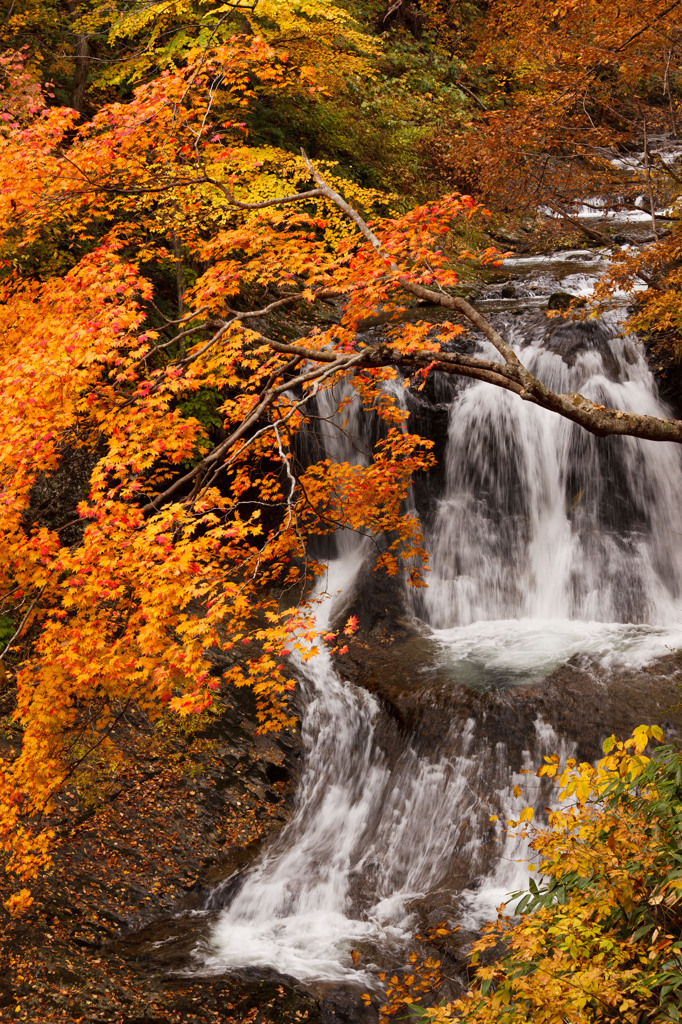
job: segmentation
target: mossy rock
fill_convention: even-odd
[[[562,291],[557,291],[550,295],[547,306],[547,310],[567,310],[570,308],[583,308],[586,304],[586,300]]]

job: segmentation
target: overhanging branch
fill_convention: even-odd
[[[556,393],[538,380],[524,368],[524,379],[520,380],[515,367],[466,355],[427,350],[406,354],[397,349],[382,345],[363,350],[355,364],[355,369],[397,366],[416,371],[428,369],[490,383],[516,394],[523,399],[571,420],[596,436],[626,435],[648,440],[664,440],[682,443],[682,421],[605,408],[576,393]],[[312,362],[332,363],[339,356],[330,351],[321,352],[298,345],[286,345],[266,339],[273,350],[293,354]]]
[[[384,361],[377,363],[381,349],[375,350],[373,365],[396,365],[422,368],[427,359],[435,369],[490,382],[516,393],[525,400],[559,414],[598,436],[627,435],[649,440],[682,442],[682,421],[604,408],[581,395],[556,393],[541,382],[523,365],[512,348],[487,320],[465,299],[432,290],[411,280],[407,274],[403,273],[360,215],[334,190],[328,186],[302,150],[303,158],[320,191],[349,217],[378,254],[386,260],[403,290],[430,303],[459,312],[489,340],[504,359],[504,364],[493,363],[487,366],[464,361],[464,357],[449,353],[421,352],[407,355],[397,352]],[[320,354],[312,352],[304,358],[319,359]],[[303,351],[299,346],[296,353],[303,356]]]

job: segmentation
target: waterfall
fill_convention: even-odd
[[[300,784],[295,815],[251,872],[244,885],[218,923],[206,961],[208,970],[247,965],[271,967],[300,979],[341,980],[349,971],[341,964],[342,956],[373,930],[371,922],[346,918],[350,873],[360,857],[361,842],[390,777],[381,750],[373,743],[377,703],[369,694],[344,684],[334,672],[329,654],[325,650],[301,667],[305,708],[302,724],[302,740],[306,760]],[[362,559],[351,556],[330,564],[325,584],[329,599],[318,608],[318,624],[321,628],[329,618],[335,591],[348,586]]]
[[[682,546],[673,528],[682,506],[682,464],[677,446],[626,438],[598,439],[563,418],[479,382],[466,388],[452,404],[446,461],[447,486],[429,540],[434,566],[425,600],[429,621],[440,628],[493,619],[575,619],[669,625],[679,620],[682,597]],[[507,333],[521,360],[547,385],[558,392],[584,394],[598,404],[661,416],[668,413],[658,398],[641,346],[631,337],[623,339],[605,325],[567,324],[560,335],[565,351],[573,340],[577,347],[569,364],[561,352],[547,347],[547,336],[538,329],[534,337],[512,330]]]
[[[482,691],[465,714],[451,714],[442,692],[431,696],[435,739],[426,744],[395,721],[372,695],[340,678],[326,650],[298,666],[303,706],[301,729],[304,764],[292,818],[235,887],[226,884],[232,900],[220,910],[207,943],[195,952],[195,970],[219,973],[246,967],[293,977],[306,983],[374,988],[376,969],[401,963],[416,931],[437,914],[477,929],[509,891],[525,886],[527,848],[499,825],[530,801],[541,815],[549,799],[547,784],[518,773],[536,766],[546,754],[573,755],[577,742],[560,734],[533,708],[509,725],[517,704],[511,687],[544,675],[576,655],[593,656],[606,665],[642,666],[682,642],[682,545],[678,544],[682,501],[682,460],[677,446],[620,438],[597,440],[564,420],[485,384],[459,382],[451,387],[444,488],[425,533],[433,564],[428,589],[415,600],[414,610],[432,632],[454,686]],[[556,391],[579,393],[608,406],[666,416],[640,344],[619,334],[617,314],[598,322],[550,324],[532,311],[537,297],[555,289],[555,269],[543,278],[539,260],[528,260],[527,313],[505,321],[507,336],[530,370]],[[348,383],[318,395],[319,427],[304,440],[338,461],[365,462],[380,428],[365,417]],[[318,626],[323,630],[333,618],[340,596],[347,602],[367,553],[366,538],[339,530],[325,578],[319,584]],[[564,253],[562,287],[578,295],[587,291],[602,268],[592,254],[572,264]],[[487,297],[492,311],[506,309],[493,287]],[[221,888],[209,900],[208,911],[221,907]],[[355,948],[364,954],[358,967],[350,954]],[[513,795],[517,780],[525,788],[523,797]]]
[[[597,439],[568,421],[489,386],[476,383],[462,389],[451,404],[446,459],[446,486],[427,537],[433,569],[418,610],[437,632],[453,672],[472,685],[503,685],[545,673],[579,653],[599,657],[607,664],[643,665],[682,641],[682,546],[679,542],[682,501],[682,460],[678,446],[625,437]],[[602,405],[664,416],[670,413],[658,396],[642,347],[633,336],[621,337],[615,315],[605,322],[566,323],[552,330],[543,322],[508,326],[507,334],[523,362],[542,380],[558,392],[583,394]]]
[[[513,785],[527,777],[511,774],[505,743],[493,742],[473,719],[452,722],[429,757],[391,729],[374,697],[339,678],[325,650],[300,667],[305,703],[301,729],[305,763],[293,817],[250,871],[230,905],[221,913],[208,944],[196,952],[203,974],[247,967],[269,969],[308,983],[345,983],[361,990],[374,990],[380,958],[404,958],[421,918],[415,913],[434,890],[462,893],[462,923],[479,925],[508,891],[525,885],[527,849],[490,822],[492,816],[504,821],[540,793],[536,786],[522,798],[513,796]],[[324,627],[338,589],[349,585],[362,560],[349,555],[330,564],[326,585],[330,599],[320,608],[318,625]],[[562,751],[560,738],[539,720],[520,769],[537,764],[546,753]],[[350,954],[354,948],[366,951],[365,963],[357,970]],[[220,891],[212,896],[213,905],[220,903]]]

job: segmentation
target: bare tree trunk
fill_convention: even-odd
[[[177,296],[177,307],[178,317],[182,318],[185,312],[184,299],[183,265],[181,248],[176,230],[174,228],[173,233],[173,244],[175,263],[176,284]]]
[[[76,32],[76,40],[74,58],[75,62],[71,90],[71,105],[79,114],[83,114],[90,56],[90,50],[88,38],[85,32],[79,29]],[[78,0],[66,0],[66,5],[73,20],[77,18]]]
[[[383,14],[378,17],[378,25],[380,32],[396,25],[406,28],[416,39],[422,35],[423,20],[419,7],[419,0],[387,0]]]
[[[659,233],[656,220],[655,207],[651,170],[651,163],[649,151],[648,137],[646,119],[643,120],[644,140],[644,154],[647,188],[652,226],[653,231],[656,241],[660,241]]]
[[[545,200],[546,205],[565,221],[583,232],[586,236],[603,245],[609,247],[613,245],[613,238],[591,227],[572,217],[557,203],[551,200]]]
[[[668,98],[669,104],[669,109],[671,128],[673,137],[677,137],[677,127],[674,106],[674,101],[670,83],[670,66],[673,55],[673,48],[671,47],[667,54],[663,85],[663,96]]]

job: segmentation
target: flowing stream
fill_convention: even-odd
[[[442,490],[434,496],[425,534],[433,563],[428,588],[413,599],[412,610],[427,635],[445,680],[473,694],[464,712],[455,714],[441,691],[428,698],[439,725],[426,742],[391,716],[372,694],[342,679],[325,651],[299,667],[303,695],[302,740],[305,759],[293,817],[248,872],[219,914],[208,942],[195,952],[196,969],[208,973],[250,968],[292,977],[310,986],[343,985],[372,990],[378,967],[400,964],[419,927],[442,918],[477,929],[509,892],[524,886],[528,877],[524,846],[491,821],[491,815],[504,819],[530,802],[542,809],[550,798],[545,784],[519,772],[537,765],[547,753],[570,756],[579,740],[560,731],[531,705],[520,726],[514,716],[520,690],[568,663],[598,665],[603,673],[640,671],[682,644],[682,458],[678,446],[621,438],[598,440],[571,424],[486,384],[440,381],[440,405],[449,407]],[[510,301],[491,285],[480,307],[499,320],[524,363],[552,388],[580,393],[607,405],[667,416],[640,344],[620,336],[618,311],[599,322],[548,321],[538,309],[555,289],[586,295],[605,266],[598,253],[577,251],[552,257],[509,260],[517,296]],[[319,625],[332,621],[338,601],[347,601],[368,554],[362,539],[342,534],[320,589]],[[358,461],[376,429],[353,403],[334,424],[333,396],[326,396],[328,421],[319,439],[331,457]],[[210,907],[221,907],[221,888],[211,896]],[[356,966],[350,950],[363,953]],[[513,796],[518,781],[525,793]]]

